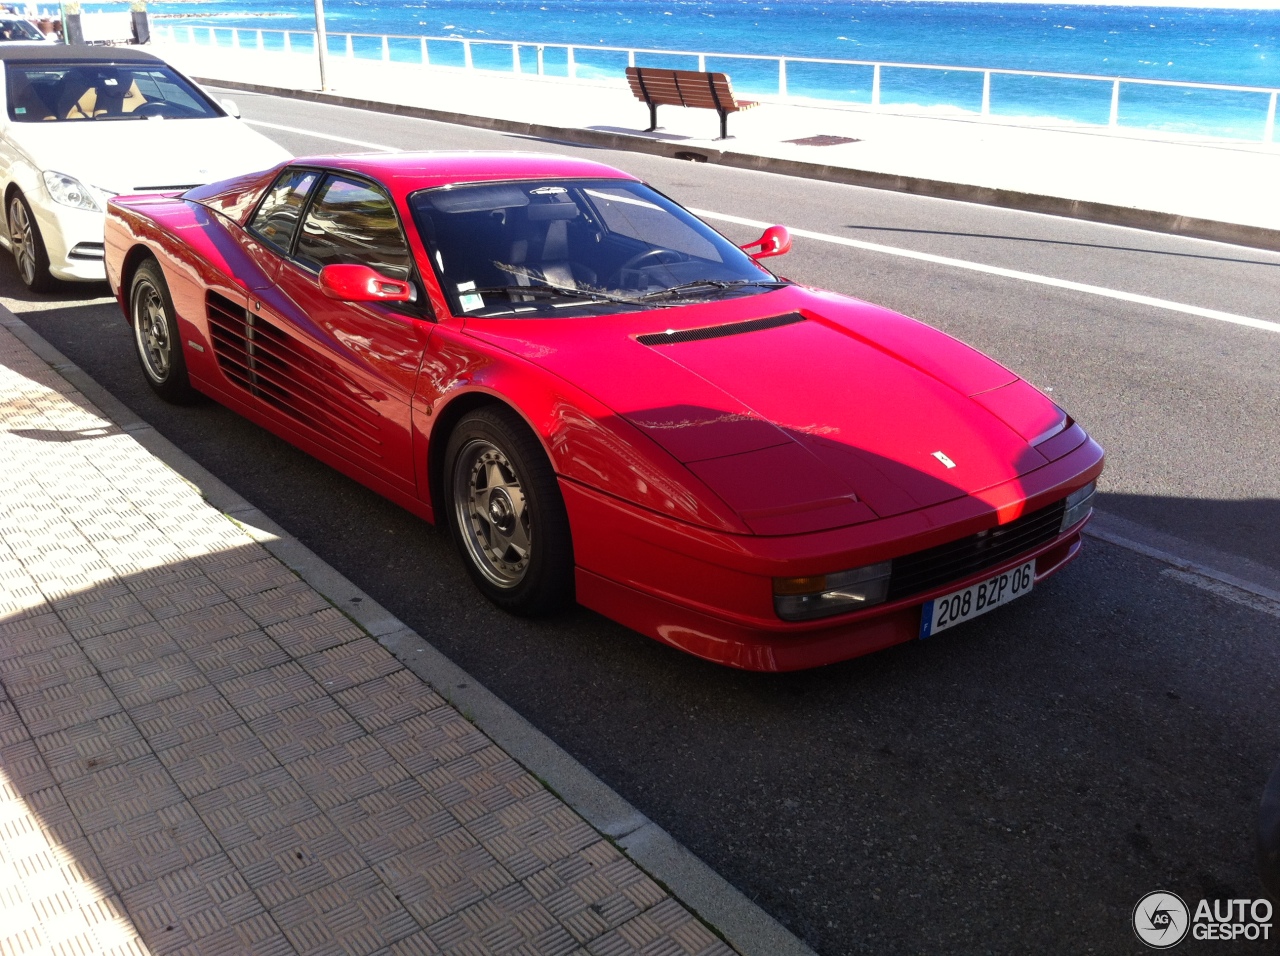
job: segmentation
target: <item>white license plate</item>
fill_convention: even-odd
[[[1029,593],[1034,585],[1035,561],[1031,560],[1020,566],[992,576],[981,582],[924,603],[919,637],[923,639],[946,629],[974,618]]]

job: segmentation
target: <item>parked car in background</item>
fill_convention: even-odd
[[[45,34],[32,22],[23,18],[9,15],[0,15],[0,44],[46,44],[59,42],[57,36],[53,34]]]
[[[289,152],[242,123],[231,101],[218,102],[154,54],[129,48],[68,46],[44,42],[0,45],[0,184],[6,228],[0,235],[13,254],[22,283],[34,291],[48,291],[56,280],[103,281],[103,225],[107,199],[118,194],[178,191],[282,161]]]
[[[829,663],[947,630],[1020,597],[1077,556],[1103,461],[1103,451],[1065,411],[1015,373],[935,329],[871,304],[786,281],[760,264],[791,246],[782,226],[741,247],[627,173],[597,163],[541,154],[407,153],[306,159],[169,197],[121,196],[109,203],[106,237],[107,277],[128,319],[146,380],[161,397],[178,403],[209,395],[423,517],[446,525],[478,590],[508,612],[537,615],[573,599],[662,642],[711,660],[753,670],[789,670]]]

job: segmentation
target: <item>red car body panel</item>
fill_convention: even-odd
[[[720,663],[756,670],[787,670],[830,663],[916,637],[922,602],[1034,558],[1038,580],[1062,567],[1079,551],[1081,523],[993,567],[865,610],[809,621],[783,621],[774,610],[772,579],[831,573],[909,555],[1000,526],[1059,501],[1098,478],[1103,451],[1054,404],[999,363],[914,320],[845,296],[794,286],[739,298],[570,319],[497,319],[453,315],[414,227],[404,228],[435,318],[417,318],[379,303],[336,302],[321,291],[314,275],[263,244],[243,228],[278,168],[190,191],[183,198],[120,197],[109,208],[106,244],[107,275],[126,312],[131,273],[148,253],[160,262],[172,296],[193,386],[429,521],[437,519],[439,458],[457,409],[496,400],[517,411],[541,442],[560,482],[573,537],[578,601],[660,641]],[[453,183],[554,178],[631,179],[617,170],[580,160],[534,154],[388,154],[296,161],[355,172],[383,184],[406,225],[409,193]],[[253,315],[275,328],[295,405],[285,415],[265,379],[255,394],[226,377],[215,358],[211,327],[223,316]],[[780,317],[793,316],[788,323],[730,337],[642,345],[639,336]]]

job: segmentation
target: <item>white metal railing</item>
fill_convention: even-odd
[[[980,118],[991,118],[992,76],[1025,77],[1104,84],[1110,86],[1109,128],[1120,127],[1121,86],[1155,87],[1261,95],[1268,96],[1261,142],[1275,143],[1276,109],[1280,88],[1068,73],[914,63],[709,52],[412,35],[329,33],[329,54],[337,39],[346,58],[418,63],[424,66],[457,66],[457,55],[445,62],[432,60],[431,47],[460,47],[461,68],[491,70],[581,80],[578,52],[625,54],[627,66],[637,66],[637,56],[696,61],[698,71],[705,71],[707,60],[737,60],[776,65],[776,94],[762,94],[782,100],[796,99],[788,85],[788,65],[816,65],[871,68],[869,106],[872,111],[882,110],[882,76],[885,69],[982,75]],[[202,24],[152,24],[153,38],[169,43],[220,46],[261,51],[299,52],[292,39],[305,37],[304,51],[315,54],[315,32],[222,27]],[[475,48],[509,48],[511,58],[502,57],[493,62],[509,63],[509,67],[476,65]],[[380,57],[358,57],[355,49],[357,40],[377,41]],[[545,53],[550,50],[563,51],[564,74],[550,70]],[[393,42],[399,50],[414,49],[416,59],[395,61],[392,56]],[[526,50],[533,52],[535,69],[526,71],[522,53]]]

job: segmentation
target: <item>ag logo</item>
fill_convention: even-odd
[[[1183,900],[1172,892],[1156,891],[1146,895],[1136,904],[1132,917],[1133,927],[1139,939],[1153,949],[1167,949],[1177,945],[1185,938],[1189,927],[1189,911]]]

